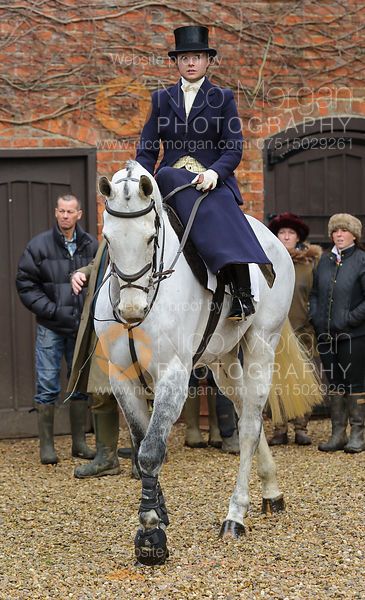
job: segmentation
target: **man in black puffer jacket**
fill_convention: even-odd
[[[24,305],[36,315],[37,325],[36,348],[36,393],[34,401],[38,416],[41,463],[46,464],[54,464],[58,462],[54,446],[53,434],[54,412],[55,403],[60,392],[60,374],[62,358],[65,357],[69,374],[71,369],[73,352],[83,306],[83,295],[74,296],[70,283],[70,277],[73,272],[85,266],[93,259],[98,247],[96,239],[82,229],[78,223],[83,214],[78,199],[72,195],[66,195],[58,198],[55,211],[56,223],[53,228],[34,237],[28,244],[19,262],[16,283],[20,299]],[[70,413],[72,440],[72,455],[92,459],[95,453],[85,443],[85,428],[87,412],[87,395],[76,394],[71,398]]]

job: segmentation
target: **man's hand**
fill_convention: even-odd
[[[86,276],[84,273],[76,271],[72,276],[71,279],[71,283],[72,289],[74,294],[77,295],[81,292],[84,285],[86,281]]]
[[[200,190],[204,192],[209,190],[213,190],[217,185],[218,175],[214,170],[209,169],[204,172],[199,174],[193,179],[192,183],[196,183],[196,189],[200,191]]]

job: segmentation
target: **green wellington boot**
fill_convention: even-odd
[[[36,403],[36,409],[38,417],[38,426],[40,446],[40,458],[42,464],[55,464],[59,462],[54,447],[54,412],[55,408],[53,404],[44,404]]]
[[[348,407],[346,402],[346,398],[342,395],[334,395],[331,399],[330,409],[331,413],[332,433],[328,441],[319,444],[318,449],[323,452],[333,452],[343,450],[347,442],[346,430],[348,419]]]
[[[106,412],[94,412],[94,416],[96,443],[97,452],[93,460],[89,463],[76,467],[74,473],[75,478],[86,478],[99,477],[109,475],[117,475],[121,472],[117,453],[117,449],[119,433],[119,414],[117,406],[113,409]]]
[[[85,400],[77,400],[71,399],[70,404],[70,418],[72,441],[72,456],[87,459],[92,459],[95,457],[96,451],[88,446],[86,442],[86,426],[88,410],[88,402]]]
[[[349,412],[349,419],[351,430],[349,440],[343,450],[347,453],[359,453],[365,450],[364,428],[365,406],[365,399],[355,396],[348,395],[347,399]]]

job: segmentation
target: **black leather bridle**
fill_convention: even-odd
[[[110,259],[110,275],[120,279],[126,283],[119,287],[119,298],[121,291],[127,288],[139,289],[147,293],[156,285],[153,297],[147,309],[143,318],[132,324],[123,321],[118,314],[117,307],[119,300],[115,303],[111,302],[113,311],[113,315],[116,321],[123,324],[130,329],[134,328],[141,324],[151,310],[156,298],[161,281],[171,276],[174,271],[174,267],[185,246],[189,234],[195,218],[196,213],[203,199],[207,196],[208,192],[204,192],[196,201],[190,216],[182,239],[174,259],[168,269],[164,271],[165,231],[165,224],[157,212],[155,200],[152,198],[149,205],[144,209],[137,211],[128,212],[115,210],[110,207],[107,198],[105,202],[105,209],[110,215],[120,218],[137,218],[145,215],[154,210],[155,212],[155,227],[153,260],[136,273],[132,274],[127,274],[120,270],[114,262]],[[175,194],[189,187],[195,187],[190,182],[174,189],[162,200],[165,202]],[[141,286],[134,283],[152,269],[149,285],[145,286]],[[158,240],[161,227],[162,227],[162,237],[160,261],[157,269],[157,250],[159,246]],[[114,184],[130,181],[139,183],[139,179],[127,176],[118,180]]]

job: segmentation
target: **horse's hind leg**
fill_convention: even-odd
[[[244,369],[240,368],[240,364],[231,354],[227,356],[215,372],[218,384],[224,393],[226,387],[227,394],[234,403],[239,417],[240,465],[236,485],[230,500],[229,511],[221,529],[221,537],[228,535],[238,537],[244,533],[243,519],[246,515],[249,504],[249,479],[253,456],[260,443],[258,458],[258,464],[264,487],[264,497],[269,493],[269,499],[276,499],[280,494],[277,487],[275,476],[275,469],[265,446],[265,438],[261,439],[262,431],[262,412],[268,395],[271,378],[271,364],[274,354],[271,347],[260,333],[251,328],[246,334],[244,353]]]
[[[276,466],[266,439],[264,428],[262,427],[260,436],[260,440],[257,449],[257,467],[262,486],[262,512],[268,515],[271,514],[285,510],[285,504],[283,496],[278,487],[276,475]]]

